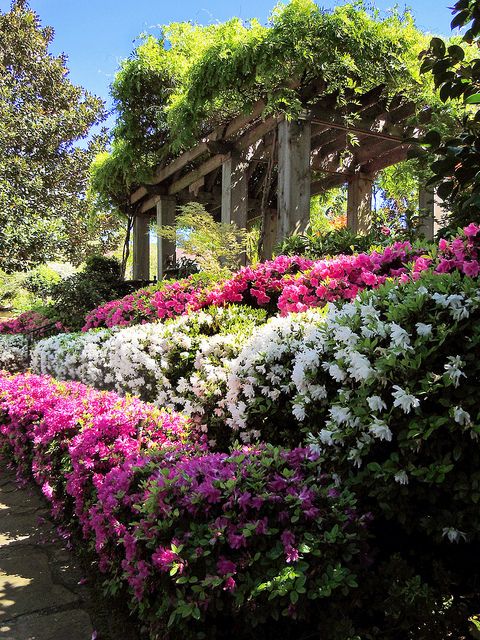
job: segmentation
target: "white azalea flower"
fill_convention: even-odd
[[[453,527],[444,527],[442,533],[443,537],[447,537],[448,540],[453,543],[459,543],[462,539],[466,542],[467,537],[465,533]]]
[[[350,360],[348,370],[352,378],[358,382],[364,380],[368,378],[373,374],[373,370],[369,361],[368,358],[356,351],[352,351],[350,354]]]
[[[351,413],[349,408],[338,406],[340,405],[334,405],[329,409],[329,413],[331,418],[336,424],[340,425],[347,422],[351,419]]]
[[[416,328],[418,336],[427,336],[431,335],[432,331],[432,325],[430,324],[425,324],[420,322],[416,324]]]
[[[408,333],[399,325],[393,322],[392,322],[390,326],[391,341],[391,345],[399,348],[404,350],[410,348],[410,337]]]
[[[387,407],[386,403],[377,395],[367,397],[367,402],[371,411],[376,411],[380,412],[386,409]]]
[[[459,382],[461,377],[466,377],[465,373],[459,368],[465,365],[464,361],[458,356],[448,356],[448,363],[444,367],[447,376],[454,382],[454,386],[457,387],[459,386]]]
[[[394,481],[398,483],[404,485],[408,484],[409,481],[407,473],[403,470],[401,470],[394,475]]]
[[[373,423],[369,427],[369,432],[377,438],[381,440],[385,440],[389,442],[392,440],[392,433],[390,429],[387,424],[383,420],[375,419]]]
[[[454,421],[463,426],[472,424],[471,423],[471,417],[469,413],[465,411],[464,411],[461,407],[458,406],[454,407]]]
[[[394,407],[399,407],[406,413],[410,413],[411,409],[419,407],[420,401],[416,397],[408,393],[398,385],[393,385],[394,390],[392,394],[395,399],[393,403]]]
[[[332,436],[335,432],[332,430],[325,429],[321,429],[319,433],[319,439],[322,444],[331,445],[335,444],[334,443]]]

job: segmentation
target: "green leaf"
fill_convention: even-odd
[[[468,104],[479,104],[480,102],[480,93],[470,94],[465,100],[465,103]]]

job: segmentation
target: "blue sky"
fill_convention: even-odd
[[[189,20],[204,24],[216,21],[223,21],[233,16],[239,16],[246,20],[253,17],[265,21],[276,0],[181,0],[177,2],[161,0],[30,0],[30,5],[40,16],[43,24],[52,26],[55,30],[55,37],[52,49],[54,53],[63,52],[68,55],[71,80],[106,100],[109,105],[109,87],[120,60],[128,56],[133,49],[135,40],[141,32],[158,32],[156,26],[175,21]],[[440,34],[448,34],[451,14],[447,7],[452,4],[452,0],[412,0],[408,5],[415,15],[418,27],[425,31]],[[388,9],[397,3],[401,9],[405,3],[392,0],[376,0],[375,5],[380,9]],[[319,5],[329,8],[341,3],[334,0],[319,0]],[[0,11],[7,11],[10,5],[9,0],[0,0]]]

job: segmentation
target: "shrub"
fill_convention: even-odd
[[[367,252],[375,247],[385,246],[394,243],[389,229],[385,227],[379,232],[373,231],[367,234],[357,235],[347,228],[333,229],[324,233],[308,232],[304,234],[293,234],[277,246],[277,254],[288,256],[300,255],[313,260],[323,259],[329,256],[344,255]]]
[[[334,619],[350,591],[356,587],[356,573],[367,532],[367,519],[358,512],[354,496],[321,471],[316,456],[307,449],[283,450],[266,445],[255,449],[237,449],[227,454],[212,454],[202,444],[190,445],[185,439],[189,428],[179,416],[163,413],[137,400],[122,399],[112,393],[100,393],[76,383],[59,384],[46,377],[24,375],[13,377],[0,376],[0,441],[25,476],[30,471],[51,504],[54,516],[83,537],[105,575],[109,592],[126,591],[130,606],[149,624],[153,635],[168,628],[185,637],[200,637],[206,623],[211,624],[212,638],[250,627],[265,623],[265,630],[271,634],[275,619],[284,618],[281,629],[303,619],[320,626]],[[335,638],[335,627],[329,627],[324,638]]]
[[[104,379],[108,373],[105,366],[102,348],[104,344],[114,333],[116,329],[100,329],[82,333],[64,333],[46,338],[37,342],[32,350],[31,357],[31,367],[34,372],[52,376],[58,380],[74,380],[102,389],[109,388]]]
[[[46,264],[40,265],[25,275],[22,284],[22,286],[43,304],[47,304],[55,285],[60,281],[61,277],[56,271],[47,265]]]
[[[122,281],[120,264],[116,259],[97,256],[93,256],[87,259],[85,269],[59,282],[52,287],[51,293],[55,314],[64,326],[68,327],[72,330],[79,329],[83,325],[85,314],[94,307],[117,297],[123,293],[124,285]]]
[[[10,320],[6,320],[0,323],[0,334],[26,334],[35,330],[40,335],[42,335],[42,328],[46,332],[51,325],[56,324],[55,329],[59,331],[63,329],[62,323],[56,322],[50,317],[45,314],[38,311],[26,311],[15,318]]]
[[[0,371],[3,370],[14,373],[24,370],[29,367],[28,346],[27,339],[21,335],[4,335],[0,334]]]
[[[371,491],[387,515],[408,519],[410,524],[434,536],[437,541],[446,536],[451,538],[476,537],[480,524],[478,517],[478,448],[472,445],[480,432],[478,400],[475,392],[480,374],[478,352],[480,341],[480,298],[477,279],[466,278],[457,273],[445,275],[425,274],[419,281],[401,285],[389,283],[340,308],[332,307],[324,313],[320,310],[270,321],[247,342],[239,356],[231,365],[227,403],[231,426],[239,430],[245,441],[255,437],[273,442],[297,445],[308,432],[312,446],[319,452],[327,451],[334,468],[361,469],[354,474],[361,479],[362,490]],[[417,520],[412,516],[422,499],[429,501],[429,518]],[[453,495],[457,506],[454,514],[449,506]]]
[[[209,417],[210,424],[219,423],[222,414],[217,405],[226,392],[227,361],[237,355],[243,343],[255,328],[266,320],[266,311],[233,306],[225,308],[213,307],[161,323],[152,323],[119,329],[101,329],[80,333],[58,335],[38,342],[32,353],[32,369],[38,373],[51,375],[60,380],[76,380],[104,389],[113,389],[122,394],[132,393],[145,400],[154,402],[160,406],[181,411],[192,417],[200,428],[204,429],[205,417]],[[224,436],[229,434],[222,429]]]

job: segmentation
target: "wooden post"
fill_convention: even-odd
[[[278,211],[277,242],[280,242],[295,231],[304,232],[310,221],[310,185],[311,181],[310,172],[311,123],[307,120],[288,121],[284,120],[278,124]]]
[[[227,224],[234,223],[240,229],[246,229],[247,224],[248,202],[248,183],[247,172],[248,164],[241,154],[237,153],[232,153],[230,157],[223,163],[222,168],[221,222]],[[241,264],[246,264],[246,252],[242,251],[239,257]]]
[[[239,153],[232,153],[231,157],[222,164],[222,185],[221,218],[222,222],[227,223],[234,222],[240,229],[245,229],[247,222],[248,198],[247,163]]]
[[[371,227],[371,211],[373,174],[357,173],[353,177],[349,182],[348,187],[347,212],[347,226],[354,234],[365,234],[369,232]]]
[[[137,214],[134,222],[133,245],[133,280],[149,280],[150,272],[150,239],[149,230],[150,216],[145,214]]]
[[[418,230],[419,234],[424,236],[426,240],[432,241],[435,235],[438,231],[445,223],[444,219],[448,214],[443,201],[436,193],[432,187],[421,187],[419,190],[419,212],[422,217],[420,223]]]
[[[176,245],[175,241],[169,240],[157,235],[157,275],[158,281],[164,277],[166,269],[175,267],[176,257]],[[157,226],[159,229],[163,226],[174,226],[175,222],[176,199],[168,196],[161,196],[156,206]]]
[[[273,209],[267,209],[264,214],[263,225],[263,233],[261,257],[264,260],[272,258],[274,248],[276,243],[278,218],[277,211]]]

